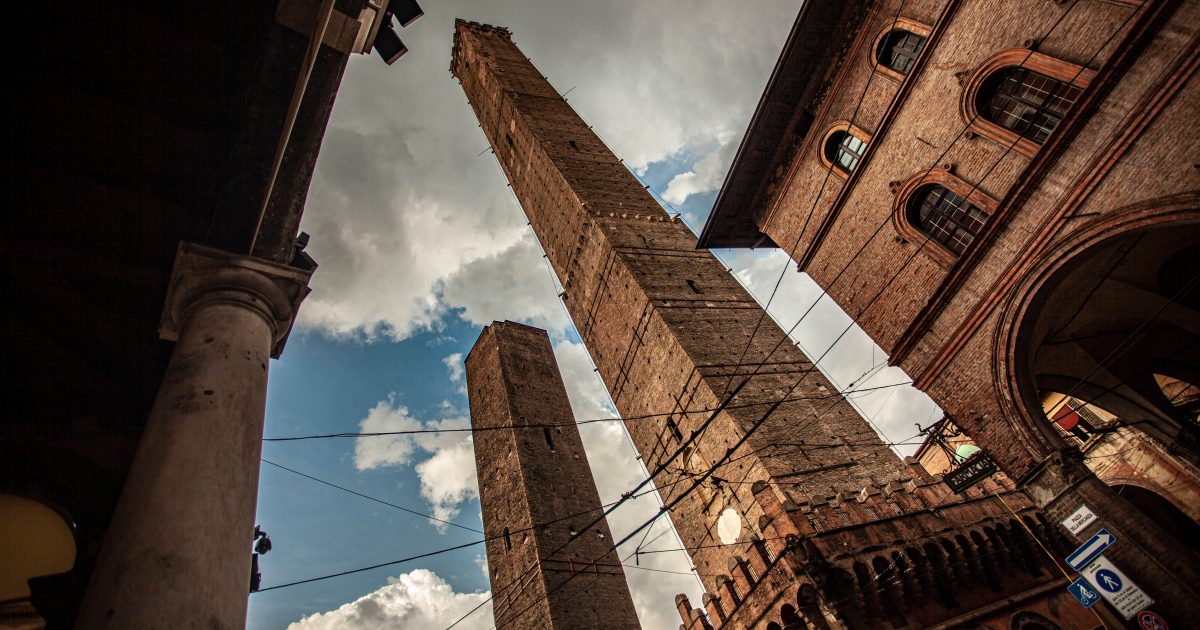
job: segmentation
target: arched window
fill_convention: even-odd
[[[867,145],[866,141],[846,131],[837,131],[831,135],[826,142],[825,151],[825,158],[839,169],[846,173],[852,172],[860,161]]]
[[[896,193],[891,216],[900,242],[917,244],[921,253],[931,258],[947,269],[968,249],[983,230],[988,220],[996,211],[998,202],[978,186],[957,178],[946,165],[918,173],[895,189]]]
[[[982,229],[988,218],[988,214],[962,196],[939,184],[929,184],[921,187],[910,197],[907,210],[909,222],[955,255],[961,255],[971,244]]]
[[[846,121],[841,121],[829,127],[825,133],[820,152],[820,161],[827,168],[832,168],[834,173],[844,179],[856,169],[866,151],[871,136],[860,128],[851,125]]]
[[[1022,48],[1001,51],[980,65],[965,87],[960,104],[960,112],[971,131],[1007,146],[1028,157],[1032,157],[1064,121],[1095,75],[1094,71],[1063,60]]]
[[[901,75],[906,75],[911,69],[915,61],[923,49],[927,40],[927,36],[901,28],[892,28],[879,42],[876,49],[876,57],[879,64]]]
[[[976,108],[986,119],[1038,144],[1044,143],[1063,120],[1070,108],[1082,93],[1082,89],[1041,73],[1020,67],[1008,67],[993,73],[984,83],[977,95]]]

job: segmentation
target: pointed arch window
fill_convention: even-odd
[[[825,133],[820,152],[820,161],[827,168],[832,168],[834,173],[840,177],[845,178],[856,169],[867,149],[871,135],[859,128],[851,125],[844,120],[831,126]]]
[[[994,199],[974,186],[956,177],[945,168],[935,168],[926,173],[920,173],[901,187],[893,211],[893,222],[902,241],[914,243],[944,267],[948,267],[972,246],[983,231],[998,204]]]
[[[925,49],[931,30],[927,25],[905,18],[900,18],[888,22],[884,29],[876,36],[874,44],[870,50],[873,57],[870,62],[877,72],[897,81],[901,81],[912,69],[917,59]]]
[[[1031,158],[1061,125],[1094,77],[1096,72],[1073,63],[1021,48],[1003,51],[984,62],[969,81],[963,93],[960,112],[971,131],[1005,145]]]

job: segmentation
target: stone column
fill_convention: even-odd
[[[269,359],[280,353],[312,272],[184,242],[179,249],[160,326],[159,337],[176,342],[77,619],[77,629],[241,629],[245,623]]]

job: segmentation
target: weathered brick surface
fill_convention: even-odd
[[[572,541],[570,537],[602,514],[601,505],[547,334],[542,330],[510,322],[496,322],[484,329],[465,362],[483,519],[495,616],[499,628],[528,629],[633,628],[639,623],[607,522],[602,520]],[[538,428],[514,428],[532,424],[555,425]]]
[[[1194,221],[1200,173],[1191,159],[1162,159],[1164,145],[1172,156],[1200,154],[1200,136],[1179,131],[1194,128],[1200,96],[1195,57],[1200,21],[1200,3],[1151,1],[1134,5],[1119,3],[1032,3],[1015,0],[953,0],[905,5],[901,15],[935,28],[922,60],[901,90],[871,83],[860,108],[857,103],[872,72],[872,46],[864,44],[842,62],[830,92],[820,104],[810,137],[847,118],[872,135],[868,157],[850,179],[831,178],[821,193],[826,170],[819,160],[820,143],[808,141],[776,183],[774,205],[759,219],[761,229],[804,265],[804,269],[1014,478],[1027,482],[1052,523],[1084,504],[1104,506],[1106,527],[1126,532],[1119,565],[1160,594],[1159,607],[1187,620],[1197,610],[1192,578],[1174,579],[1195,557],[1174,547],[1155,524],[1083,470],[1073,474],[1048,462],[1063,444],[1035,425],[1045,421],[1038,408],[1025,409],[1020,397],[1030,395],[1026,367],[1032,360],[1014,350],[1021,327],[1014,305],[1032,303],[1034,280],[1081,234],[1107,228],[1111,234]],[[1039,53],[1098,72],[1096,81],[1054,137],[1030,158],[982,135],[962,133],[968,123],[961,115],[964,86],[983,62],[1000,51],[1030,46]],[[898,185],[938,165],[1006,208],[992,240],[977,244],[967,265],[930,254],[936,246],[907,239],[896,213]],[[868,29],[883,29],[902,2],[885,0],[868,22]],[[1140,208],[1191,208],[1141,218]],[[863,31],[860,42],[871,42],[876,33]]]
[[[452,71],[458,77],[503,168],[565,290],[566,305],[647,466],[652,469],[676,452],[684,438],[700,427],[728,387],[762,367],[688,451],[655,480],[665,501],[671,501],[691,485],[690,473],[702,473],[718,461],[794,383],[801,383],[715,477],[687,496],[671,514],[686,545],[697,548],[695,562],[710,590],[716,587],[713,575],[726,570],[732,551],[718,545],[714,522],[726,508],[742,514],[744,528],[755,526],[762,512],[749,491],[750,481],[771,480],[784,491],[823,496],[840,487],[888,481],[904,474],[900,461],[771,320],[719,262],[708,252],[695,250],[695,237],[684,225],[668,216],[513,44],[506,30],[460,22],[456,30]],[[643,415],[666,413],[672,416],[636,419]],[[748,350],[741,355],[761,319]],[[802,441],[818,448],[797,448]]]
[[[1072,603],[1063,587],[1067,582],[1046,555],[1063,556],[1075,545],[1034,507],[1030,496],[989,483],[962,496],[950,494],[937,475],[930,475],[915,461],[909,465],[915,478],[899,483],[845,489],[834,496],[782,501],[768,484],[754,484],[755,496],[764,511],[763,538],[743,540],[737,558],[747,559],[729,564],[729,577],[718,578],[718,590],[703,596],[704,620],[685,598],[676,600],[684,626],[692,630],[711,626],[720,630],[784,627],[847,628],[884,628],[976,627],[1000,630],[1009,628],[1014,610],[1037,613],[1064,628],[1089,628],[1097,623],[1092,613]],[[1045,552],[1032,538],[1036,537],[1046,548]]]
[[[821,115],[812,127],[816,136],[837,121],[848,120],[873,135],[870,161],[851,182],[851,189],[837,176],[826,179],[818,142],[809,142],[796,157],[761,228],[796,259],[812,257],[804,269],[889,353],[947,276],[948,268],[929,253],[938,245],[905,241],[893,213],[896,185],[935,166],[949,165],[954,175],[1000,202],[1025,178],[1031,159],[985,137],[961,134],[966,123],[959,112],[964,82],[984,60],[998,52],[1036,40],[1038,52],[1095,70],[1102,70],[1136,20],[1130,7],[1105,2],[1075,6],[1057,28],[1052,25],[1067,11],[1067,4],[965,1],[904,6],[901,16],[935,27],[944,6],[954,7],[939,36],[925,51],[928,58],[906,93],[897,92],[897,84],[871,69],[873,50],[866,44],[843,62],[841,80],[822,104]],[[1200,5],[1183,1],[1136,59],[1136,72],[1117,73],[1083,129],[1054,162],[1046,166],[1037,185],[945,306],[899,363],[918,380],[995,291],[1011,291],[1014,283],[1002,284],[1011,267],[1030,255],[1033,240],[1059,205],[1072,194],[1079,178],[1111,149],[1110,142],[1139,110],[1142,101],[1195,41]],[[1198,189],[1200,178],[1191,162],[1155,160],[1155,147],[1169,141],[1181,155],[1200,151],[1197,136],[1178,137],[1178,130],[1194,123],[1200,85],[1192,78],[1163,107],[1135,144],[1126,147],[1075,214],[1081,218],[1060,225],[1060,235],[1138,203]],[[921,384],[946,411],[970,424],[973,418],[986,418],[987,429],[975,437],[1015,475],[1024,474],[1049,451],[1034,435],[1005,418],[995,394],[996,340],[1014,332],[996,329],[999,312],[1006,304],[1002,299],[983,310],[983,321],[947,364]],[[869,42],[894,17],[900,2],[881,2],[862,36]],[[840,210],[823,239],[815,244],[812,238],[836,201]],[[885,129],[879,126],[888,105],[896,111]],[[1021,20],[1002,18],[1019,13]]]

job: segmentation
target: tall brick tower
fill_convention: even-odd
[[[546,331],[511,322],[496,322],[484,329],[465,362],[481,500],[496,623],[499,629],[566,630],[596,628],[637,628],[638,620],[607,522],[603,520],[568,543],[573,535],[601,515],[601,504]],[[557,425],[539,430],[512,427],[527,424]]]
[[[760,322],[764,312],[712,255],[695,249],[696,237],[666,214],[518,50],[506,29],[458,22],[452,66],[565,290],[564,300],[649,469],[671,460],[654,481],[667,504],[680,500],[670,514],[707,586],[700,610],[681,594],[675,601],[685,630],[797,627],[868,629],[887,627],[1094,627],[1097,606],[1088,611],[1070,602],[1051,556],[1065,557],[1077,544],[1022,491],[991,478],[956,494],[913,459],[902,464],[770,319]],[[731,385],[738,394],[700,431]],[[698,477],[719,464],[711,480],[689,492]],[[477,441],[477,448],[503,454],[505,447]],[[507,483],[481,472],[481,486]],[[574,490],[550,488],[561,496]]]
[[[514,44],[507,29],[460,21],[456,24],[451,71],[460,81],[488,139],[564,289],[567,308],[617,406],[647,466],[652,470],[704,423],[727,389],[754,375],[694,443],[655,480],[667,503],[691,486],[690,479],[717,463],[788,390],[788,397],[709,480],[679,503],[671,515],[686,545],[699,548],[692,555],[708,589],[717,590],[713,575],[727,570],[735,550],[716,543],[752,534],[763,512],[750,490],[755,481],[768,482],[782,497],[801,501],[903,476],[905,466],[776,325],[712,254],[695,250],[696,235],[664,211]]]

